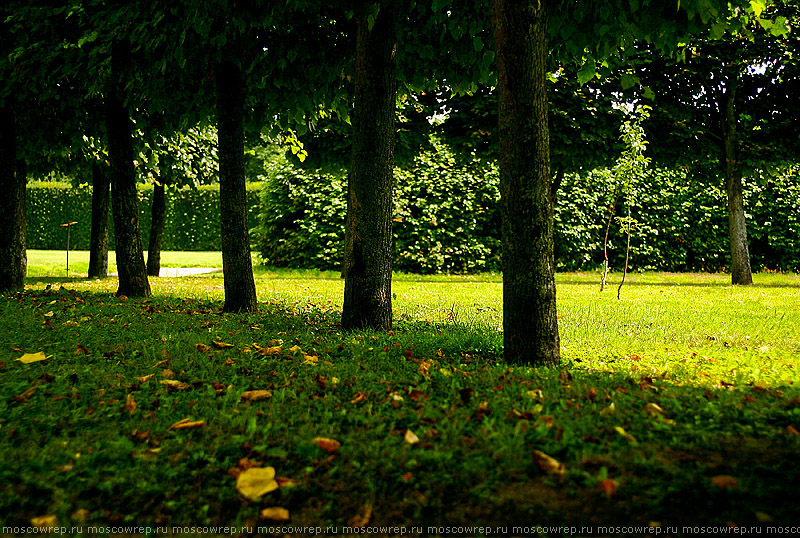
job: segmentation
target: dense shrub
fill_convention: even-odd
[[[458,164],[445,146],[435,145],[435,151],[424,152],[409,168],[396,168],[394,224],[396,270],[421,273],[490,271],[500,269],[499,179],[496,169],[474,163]],[[649,176],[632,187],[626,198],[631,200],[631,216],[637,223],[631,239],[631,269],[720,270],[729,264],[727,215],[725,194],[721,187],[702,178],[688,177],[684,171],[652,170]],[[346,206],[346,181],[344,172],[300,171],[284,160],[275,161],[266,172],[259,225],[254,232],[254,242],[267,265],[338,270],[341,266]],[[555,214],[555,256],[558,270],[594,269],[603,261],[603,243],[609,205],[613,203],[616,183],[610,171],[602,170],[580,175],[567,173],[558,192]],[[767,181],[746,181],[745,194],[753,269],[800,269],[800,186],[794,178],[785,177]],[[609,235],[610,266],[619,269],[624,265],[626,240],[617,217],[612,222]],[[626,216],[625,196],[617,197],[614,217]]]
[[[395,203],[393,228],[395,244],[394,268],[400,271],[421,273],[486,271],[499,269],[498,251],[499,247],[498,178],[495,170],[484,171],[476,165],[458,167],[446,147],[439,147],[437,152],[426,153],[417,158],[410,169],[395,169]],[[255,240],[266,264],[279,266],[336,270],[341,267],[343,256],[344,222],[346,211],[346,178],[344,172],[302,171],[283,160],[275,164],[264,179],[263,205],[260,224],[255,233]]]
[[[32,183],[28,185],[26,208],[28,224],[27,235],[27,247],[33,249],[64,249],[66,244],[66,230],[59,225],[66,222],[78,221],[70,230],[70,248],[83,251],[89,248],[91,225],[91,187],[75,187],[61,183]],[[167,213],[162,248],[166,250],[209,251],[220,250],[219,209],[219,190],[217,185],[207,185],[195,189],[167,189]],[[140,222],[144,245],[148,244],[151,216],[152,185],[141,185],[139,192]],[[248,184],[248,209],[251,227],[256,225],[260,204],[259,198],[260,184]],[[113,219],[110,223],[110,248],[114,248]]]

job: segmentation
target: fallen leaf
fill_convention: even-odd
[[[430,368],[433,364],[433,361],[430,359],[424,359],[419,365],[418,369],[418,373],[428,378]]]
[[[738,481],[733,476],[727,475],[718,475],[711,478],[711,483],[718,488],[723,489],[738,489]]]
[[[76,353],[80,352],[84,354],[84,355],[88,355],[89,354],[89,350],[88,349],[85,345],[78,343],[76,345]]]
[[[791,425],[787,425],[786,430],[789,435],[796,436],[800,436],[800,432],[793,426]]]
[[[202,343],[199,343],[194,345],[194,346],[199,352],[206,353],[210,351],[211,350],[210,346],[207,345]]]
[[[29,353],[23,354],[20,358],[16,359],[24,364],[28,364],[45,360],[53,356],[45,356],[44,352],[38,352],[36,353]]]
[[[22,403],[28,400],[36,391],[37,387],[34,385],[29,388],[19,395],[12,398],[19,403]]]
[[[363,401],[366,400],[366,394],[360,391],[358,391],[351,400],[350,402],[351,404],[355,404]]]
[[[57,516],[52,514],[48,515],[31,518],[31,524],[35,527],[40,529],[45,528],[49,528],[56,527],[58,524]]]
[[[154,377],[155,374],[154,374],[145,375],[145,376],[134,378],[141,383],[145,383],[146,382],[153,377]]]
[[[248,401],[255,401],[263,399],[271,398],[273,395],[272,391],[268,390],[260,389],[256,390],[246,391],[242,393],[241,399]]]
[[[372,505],[368,503],[361,506],[358,511],[357,514],[348,520],[348,524],[350,527],[361,528],[365,527],[369,522],[371,518],[372,512]]]
[[[123,407],[124,410],[128,412],[128,414],[132,414],[137,408],[137,404],[132,394],[128,394],[126,397],[126,401]]]
[[[407,429],[405,433],[404,438],[405,442],[412,445],[416,444],[420,441],[418,437],[412,430],[408,429]]]
[[[287,509],[280,507],[267,507],[269,508],[262,509],[260,513],[260,518],[280,522],[289,520],[289,512]]]
[[[638,444],[638,442],[634,436],[625,431],[625,429],[620,426],[615,426],[615,431],[624,438],[628,441],[633,444]]]
[[[235,347],[231,344],[219,341],[216,341],[212,340],[212,344],[215,348],[219,349],[223,349],[232,348]]]
[[[287,350],[293,353],[300,351],[302,352],[301,346],[295,345],[291,347]]]
[[[200,428],[204,426],[204,420],[196,421],[191,421],[188,417],[175,423],[167,429],[168,431],[189,429]]]
[[[773,521],[773,518],[768,514],[764,512],[756,511],[755,515],[757,519],[760,523],[768,523]]]
[[[304,354],[304,364],[316,364],[318,361],[319,357],[317,356],[308,355]]]
[[[289,488],[296,487],[300,485],[300,483],[288,477],[283,476],[279,476],[275,478],[278,483],[280,488]]]
[[[601,410],[599,414],[603,416],[615,413],[616,411],[615,403],[613,401],[610,405]]]
[[[87,509],[81,508],[80,508],[71,514],[71,518],[78,521],[83,521],[89,516],[89,512]]]
[[[613,496],[619,487],[619,483],[615,480],[611,479],[607,479],[602,481],[599,485],[600,489],[604,491],[605,494],[609,497]]]
[[[544,453],[538,450],[533,450],[533,461],[542,471],[561,476],[565,475],[565,468],[564,464]]]
[[[336,452],[341,446],[341,442],[333,439],[320,437],[315,437],[317,438],[312,439],[312,444],[317,445],[321,449],[330,453]]]
[[[275,469],[269,465],[269,467],[253,468],[249,468],[241,472],[237,478],[236,487],[237,491],[250,500],[257,500],[262,496],[272,491],[276,490],[279,486],[275,478]]]
[[[168,386],[177,390],[185,390],[191,388],[191,385],[177,380],[166,379],[160,381],[160,384]]]
[[[664,416],[665,414],[664,410],[661,407],[654,403],[650,402],[645,405],[643,409],[648,415],[655,416],[659,415]]]

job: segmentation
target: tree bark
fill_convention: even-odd
[[[129,45],[124,42],[115,42],[112,47],[111,77],[106,98],[106,126],[111,166],[112,206],[115,234],[116,260],[119,277],[118,296],[124,295],[130,297],[147,297],[152,294],[146,272],[139,220],[138,201],[134,163],[134,151],[132,141],[132,123],[120,95],[120,89],[123,84],[123,72],[128,67]]]
[[[153,196],[151,210],[151,222],[147,261],[147,272],[148,276],[159,276],[160,272],[160,256],[166,216],[166,205],[165,186],[159,183],[155,183],[153,191]]]
[[[11,107],[8,103],[0,109],[0,188],[4,194],[0,197],[0,292],[23,288],[27,267],[26,244],[26,223],[25,208],[26,186],[25,166],[17,162],[16,147],[16,121]]]
[[[731,78],[729,87],[723,92],[723,133],[724,167],[729,218],[729,229],[731,260],[731,277],[733,285],[752,285],[752,277],[748,244],[743,199],[742,175],[738,160],[737,118],[735,106],[737,79]]]
[[[109,218],[110,195],[110,183],[108,172],[103,164],[96,162],[92,166],[92,215],[90,245],[90,255],[88,277],[93,278],[104,278],[108,276]]]
[[[222,60],[216,67],[218,143],[220,186],[221,239],[225,297],[224,312],[255,312],[258,308],[252,265],[247,215],[246,191],[244,157],[244,82],[239,68],[232,60]]]
[[[396,72],[395,53],[397,41],[397,7],[393,1],[383,4],[371,30],[365,15],[359,20],[356,51],[355,96],[352,120],[353,130],[352,160],[348,180],[344,270],[345,284],[342,325],[345,330],[360,328],[387,330],[392,326],[391,286],[393,245],[392,227],[394,144],[394,113],[396,94]]]
[[[548,0],[525,1],[513,0],[493,0],[493,18],[498,67],[499,127],[500,154],[499,161],[501,198],[504,313],[504,355],[507,362],[537,365],[557,365],[560,361],[560,346],[557,317],[554,273],[553,204],[551,185],[546,78],[548,47]]]

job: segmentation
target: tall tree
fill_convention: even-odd
[[[88,278],[104,278],[108,276],[109,215],[110,201],[110,182],[107,167],[104,163],[96,162],[92,164],[92,217],[90,237],[90,254],[88,272]]]
[[[553,207],[551,188],[547,85],[549,1],[523,2],[512,0],[494,0],[493,9],[498,75],[499,129],[500,156],[499,160],[502,222],[503,301],[504,315],[504,356],[508,362],[553,365],[561,360],[556,305],[556,293],[554,276]]]
[[[369,327],[376,329],[390,329],[392,324],[391,283],[393,244],[391,223],[394,143],[395,137],[394,127],[396,91],[395,59],[398,14],[396,2],[392,0],[381,5],[372,25],[370,12],[360,13],[357,32],[352,162],[348,178],[347,215],[345,229],[345,260],[344,267],[345,289],[341,326],[346,329]]]
[[[800,140],[796,133],[800,125],[800,104],[794,96],[800,84],[797,58],[800,51],[800,38],[788,31],[788,20],[800,23],[799,8],[790,2],[780,2],[763,11],[764,19],[757,17],[744,27],[745,35],[727,35],[720,29],[714,39],[695,40],[687,46],[686,60],[678,62],[645,53],[634,64],[637,77],[655,91],[654,115],[647,125],[656,159],[666,164],[694,167],[720,179],[727,195],[731,282],[736,285],[750,285],[752,280],[742,179],[782,165],[797,163]]]
[[[26,227],[25,212],[26,177],[17,157],[16,122],[11,103],[7,99],[5,103],[0,104],[0,188],[4,192],[0,206],[0,292],[24,287],[27,265],[25,238]]]
[[[124,73],[129,67],[130,45],[125,39],[114,42],[112,47],[111,72],[106,95],[106,125],[111,172],[112,210],[114,222],[116,256],[119,278],[117,294],[132,297],[146,297],[151,295],[144,258],[139,219],[136,173],[134,168],[133,129],[129,114],[123,103],[122,89],[125,81]]]
[[[225,297],[224,310],[228,312],[254,312],[258,306],[252,268],[247,218],[244,152],[244,113],[245,87],[240,68],[230,56],[216,64],[217,102],[217,121],[219,146],[221,229]]]

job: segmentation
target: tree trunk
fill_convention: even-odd
[[[743,200],[742,175],[738,160],[737,120],[735,106],[737,83],[736,79],[732,79],[731,84],[723,94],[723,104],[725,108],[722,115],[724,126],[723,130],[724,160],[727,201],[729,216],[729,230],[731,257],[731,271],[732,285],[752,285],[752,279]]]
[[[4,194],[0,198],[0,292],[23,288],[27,267],[26,244],[26,219],[25,212],[26,180],[24,163],[21,167],[17,161],[16,150],[16,130],[14,114],[8,102],[5,107],[0,108],[0,188]]]
[[[165,185],[156,183],[153,190],[153,195],[151,211],[151,222],[147,261],[147,272],[148,276],[159,276],[160,272],[160,257],[166,213],[166,206]]]
[[[397,40],[397,9],[393,1],[383,4],[371,30],[365,15],[359,20],[356,51],[355,96],[352,120],[353,130],[352,160],[348,180],[344,270],[345,284],[342,323],[343,329],[368,328],[387,331],[392,325],[391,285],[393,245],[392,226],[394,143],[394,112],[396,95],[395,52]]]
[[[507,362],[537,365],[557,365],[560,361],[560,347],[556,308],[556,295],[554,275],[553,204],[551,185],[546,78],[548,46],[548,0],[527,1],[494,0],[493,15],[498,68],[499,126],[500,155],[499,159],[502,225],[502,245],[504,312],[504,354]]]
[[[90,255],[88,277],[93,278],[104,278],[108,276],[109,215],[110,193],[110,183],[108,172],[103,164],[96,162],[92,166],[92,215],[90,245]]]
[[[119,277],[118,296],[124,295],[130,297],[149,297],[151,292],[145,266],[139,220],[138,201],[132,139],[132,123],[118,90],[122,87],[122,73],[128,67],[129,45],[123,42],[114,42],[112,49],[111,77],[106,98],[106,115],[109,157],[111,162],[112,206],[115,234],[116,260]]]
[[[247,214],[244,156],[244,84],[239,67],[230,60],[224,60],[216,66],[218,140],[220,191],[221,239],[225,297],[224,312],[255,312],[258,308],[252,266]]]

